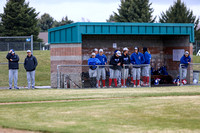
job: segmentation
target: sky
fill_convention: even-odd
[[[38,13],[39,11],[39,18],[42,14],[47,13],[49,13],[55,20],[60,21],[63,17],[68,16],[69,19],[74,21],[75,22],[83,22],[87,21],[94,22],[105,22],[113,12],[117,12],[117,8],[119,8],[120,2],[120,0],[25,0],[30,3],[30,6],[35,8]],[[151,7],[155,10],[154,11],[153,15],[158,17],[157,18],[156,20],[157,22],[162,11],[165,11],[173,4],[174,0],[151,0],[149,1],[153,4],[152,5]],[[195,15],[199,17],[200,17],[200,0],[181,0],[184,1],[189,9],[193,10],[194,14]],[[6,4],[6,0],[0,0],[0,13],[3,13],[3,8]]]

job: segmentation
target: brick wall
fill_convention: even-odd
[[[82,64],[82,49],[81,44],[51,44],[51,87],[53,88],[57,88],[57,65],[70,65],[75,64],[73,65],[78,65]],[[77,68],[71,67],[70,69],[65,67],[61,68],[60,67],[60,72],[70,74],[70,73],[72,74],[81,73],[81,68]]]

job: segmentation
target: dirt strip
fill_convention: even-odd
[[[86,99],[74,99],[64,100],[60,100],[44,101],[39,101],[23,102],[14,102],[0,103],[0,105],[10,105],[21,104],[25,104],[40,103],[52,103],[61,102],[65,102],[80,101],[90,101],[105,100],[113,100],[117,99],[116,100],[120,99],[124,99],[137,98],[135,97],[116,97],[114,98],[102,98],[88,99],[90,98]],[[158,96],[158,97],[156,96],[151,98],[162,99],[167,99],[176,98],[174,97],[179,98],[199,98],[200,96],[200,95],[194,95],[190,96]]]
[[[24,130],[20,130],[14,129],[4,128],[0,127],[0,133],[39,133],[41,132],[36,132]]]
[[[117,97],[115,98],[102,98],[88,99],[90,98],[86,99],[77,99],[63,100],[59,100],[45,101],[38,101],[24,102],[14,102],[0,103],[0,105],[5,105],[20,104],[24,104],[39,103],[50,103],[61,102],[65,102],[80,101],[92,101],[103,100],[107,100],[120,99],[135,98],[137,97]]]

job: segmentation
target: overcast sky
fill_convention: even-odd
[[[120,1],[121,0],[25,0],[30,2],[30,6],[36,8],[36,11],[41,13],[39,14],[41,15],[45,13],[48,13],[55,19],[59,21],[60,20],[65,16],[67,15],[69,19],[70,19],[76,22],[84,21],[99,22],[105,22],[107,18],[108,20],[110,13],[111,15],[113,11],[117,12],[117,8],[119,7]],[[159,16],[162,11],[166,11],[169,7],[171,5],[172,5],[174,0],[150,0],[151,3],[152,1],[152,8],[154,8],[154,12],[153,15],[156,16],[158,21]],[[188,8],[192,9],[195,15],[199,17],[200,17],[200,0],[181,0],[186,3]],[[3,13],[3,7],[5,6],[6,0],[0,0],[0,13]]]

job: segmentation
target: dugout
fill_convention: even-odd
[[[134,52],[133,51],[134,46],[138,46],[141,50],[144,46],[149,48],[152,55],[151,66],[156,69],[160,68],[161,66],[165,65],[169,74],[174,78],[178,76],[179,62],[180,58],[185,50],[189,51],[192,59],[193,52],[194,32],[194,24],[186,24],[164,23],[98,23],[84,22],[80,22],[53,28],[48,31],[48,40],[50,44],[51,52],[51,86],[56,89],[57,85],[57,65],[81,65],[86,64],[87,60],[91,53],[92,49],[97,48],[103,48],[107,57],[109,59],[115,49],[122,50],[124,46],[129,48],[130,52]],[[187,80],[191,83],[193,80],[193,72],[191,66],[188,73]],[[79,73],[83,71],[75,69],[73,70],[62,69],[67,73]]]

